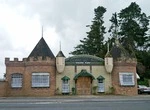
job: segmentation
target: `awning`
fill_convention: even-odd
[[[80,77],[92,77],[90,78],[95,79],[93,75],[90,73],[89,73],[84,69],[82,70],[81,71],[81,72],[77,74],[74,78],[74,80],[77,80],[79,76]]]
[[[70,80],[70,78],[66,76],[65,75],[62,79],[61,77],[61,80]]]
[[[97,79],[100,80],[104,80],[105,78],[104,77],[100,75]]]
[[[139,76],[136,72],[136,78],[139,79],[141,78]]]

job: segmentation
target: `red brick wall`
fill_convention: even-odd
[[[24,67],[18,67],[20,66],[15,67],[15,63],[13,66],[8,65],[10,66],[6,66],[6,80],[8,83],[7,88],[6,86],[6,90],[7,96],[14,96],[15,94],[19,96],[22,96],[23,94],[23,89],[22,88],[16,89],[11,88],[11,75],[14,73],[19,73],[24,74]]]
[[[2,97],[6,96],[6,88],[7,82],[5,81],[0,81],[0,97]]]
[[[9,61],[9,59],[7,59],[5,60],[6,68],[6,80],[8,81],[7,92],[7,96],[53,96],[55,94],[56,78],[55,74],[56,72],[55,59],[44,60],[32,61],[33,60],[26,61],[28,60],[20,61]],[[50,73],[50,87],[48,88],[32,88],[32,73],[35,72],[43,72]],[[16,89],[12,88],[11,85],[11,74],[14,73],[21,73],[23,76],[23,84],[22,88]]]
[[[136,62],[131,62],[121,61],[118,61],[114,62],[114,67],[112,73],[112,86],[113,84],[115,94],[130,95],[137,95],[137,86],[136,71]],[[135,81],[135,86],[131,86],[129,87],[122,86],[120,85],[119,76],[119,72],[130,72],[134,73]]]
[[[24,81],[25,85],[24,84],[25,91],[25,95],[28,96],[51,96],[55,94],[56,79],[55,72],[56,74],[55,67],[56,66],[51,67],[53,66],[30,66],[26,67],[26,69]],[[48,88],[32,88],[31,79],[32,81],[32,73],[35,72],[45,72],[50,73],[50,87]]]

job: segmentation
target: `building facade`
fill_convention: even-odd
[[[95,56],[87,55],[77,55],[65,59],[65,66],[64,71],[60,73],[58,71],[56,74],[56,89],[61,90],[58,92],[63,93],[71,93],[75,92],[75,94],[82,95],[86,95],[100,93],[108,93],[112,92],[108,89],[111,87],[112,87],[111,78],[111,74],[107,73],[104,66],[104,60]],[[72,90],[75,89],[75,91]],[[93,89],[95,88],[96,90]]]
[[[104,59],[95,56],[89,55],[77,55],[66,58],[62,51],[59,51],[56,57],[55,57],[45,41],[43,37],[42,37],[28,57],[23,59],[22,61],[18,61],[18,58],[14,58],[13,62],[9,58],[5,58],[6,72],[6,78],[4,82],[0,81],[0,90],[1,88],[0,96],[52,96],[60,94],[74,94],[79,95],[102,94],[109,94],[113,93],[114,94],[133,95],[137,95],[137,88],[136,65],[136,61],[135,57],[131,57],[123,48],[120,44],[116,44],[109,52],[109,49]]]

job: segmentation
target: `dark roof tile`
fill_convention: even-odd
[[[54,55],[45,41],[43,37],[42,37],[35,47],[32,51],[28,57],[36,57],[41,56],[46,57],[47,56],[52,58],[56,58],[55,57]]]
[[[80,77],[92,77],[90,78],[95,79],[93,75],[90,73],[89,73],[84,69],[82,69],[80,73],[77,74],[74,78],[74,80],[76,80]]]
[[[65,57],[62,51],[59,51],[56,57]]]

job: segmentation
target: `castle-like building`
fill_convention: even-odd
[[[6,72],[6,77],[5,81],[0,81],[0,96],[52,96],[60,94],[68,94],[72,95],[73,94],[79,95],[102,94],[112,94],[133,95],[137,95],[137,86],[136,67],[137,61],[136,63],[136,58],[130,56],[126,51],[119,43],[115,43],[115,44],[106,54],[105,58],[100,58],[95,56],[89,55],[77,55],[66,58],[62,51],[59,51],[56,58],[53,53],[45,41],[43,37],[42,37],[28,57],[23,59],[22,61],[18,61],[18,58],[14,58],[13,62],[9,58],[5,58]]]

